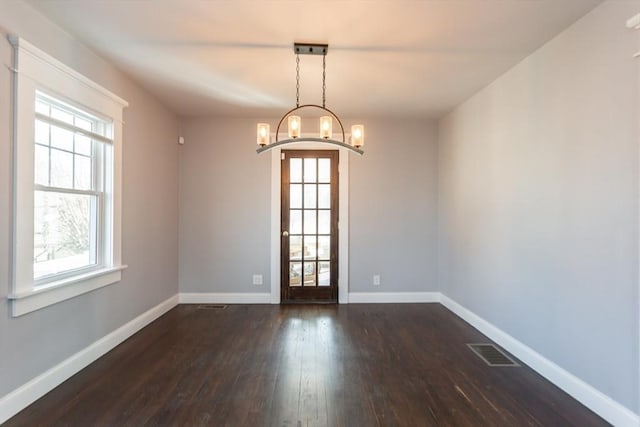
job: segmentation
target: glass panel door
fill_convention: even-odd
[[[337,289],[338,207],[338,152],[334,150],[306,150],[302,151],[282,150],[281,203],[281,298],[283,302],[314,301],[337,301]]]

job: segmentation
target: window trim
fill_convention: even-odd
[[[11,272],[11,289],[8,297],[14,318],[30,312],[120,281],[123,268],[128,267],[121,262],[121,190],[123,109],[128,106],[127,102],[19,37],[10,34],[8,38],[14,49],[13,68],[13,141],[13,240]],[[104,172],[110,176],[105,181],[104,195],[110,199],[111,209],[104,209],[103,227],[105,238],[110,240],[110,247],[103,255],[103,265],[97,269],[78,270],[77,274],[58,277],[44,284],[34,280],[33,264],[34,208],[34,192],[36,188],[34,176],[34,131],[36,90],[63,100],[68,99],[65,94],[73,93],[71,102],[112,121],[113,127],[112,140],[100,142],[112,148],[104,150],[105,160],[113,166]]]

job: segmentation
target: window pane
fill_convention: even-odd
[[[92,155],[92,141],[90,138],[77,134],[75,136],[75,144],[74,151],[79,154],[90,156]]]
[[[305,262],[304,265],[304,271],[303,286],[316,286],[316,277],[315,273],[316,263],[314,262]]]
[[[96,234],[94,217],[96,210],[97,196],[35,191],[34,198],[34,279],[47,275],[59,273],[88,266],[95,264],[97,259],[95,238]]]
[[[302,185],[300,184],[290,184],[290,208],[302,208]]]
[[[316,211],[314,210],[305,210],[304,213],[304,234],[316,234]]]
[[[289,281],[290,286],[301,286],[302,263],[298,262],[292,262],[291,264],[290,262],[289,275]]]
[[[316,159],[314,158],[305,158],[304,161],[304,182],[316,182]]]
[[[331,188],[330,184],[322,184],[318,186],[318,207],[321,208],[327,209],[331,208],[331,191],[330,193]]]
[[[75,123],[74,123],[77,127],[88,131],[92,131],[92,123],[89,121],[82,118],[76,116],[74,120]]]
[[[290,182],[293,183],[302,182],[302,159],[298,158],[290,158]]]
[[[36,119],[35,124],[35,132],[34,139],[36,143],[45,145],[49,145],[49,130],[50,126],[46,123]]]
[[[84,156],[79,155],[75,155],[75,159],[74,180],[75,189],[84,190],[90,190],[92,182],[92,175],[91,158]]]
[[[294,236],[289,238],[290,258],[292,260],[302,260],[302,236]]]
[[[71,113],[64,111],[54,107],[52,107],[51,110],[51,117],[69,124],[73,124],[74,123],[73,116]]]
[[[330,260],[330,236],[319,236],[318,239],[318,259],[326,260]]]
[[[74,136],[72,132],[65,129],[59,128],[55,126],[51,126],[51,145],[54,147],[69,151],[73,151],[73,142]]]
[[[330,220],[331,218],[330,211],[326,210],[322,210],[318,211],[318,234],[330,234]]]
[[[302,234],[302,210],[290,210],[290,220],[289,233],[290,235],[295,234]]]
[[[36,144],[35,147],[35,162],[34,166],[35,184],[44,185],[49,185],[49,148]]]
[[[328,262],[320,262],[319,264],[318,281],[318,285],[321,286],[330,286],[330,263]]]
[[[63,188],[72,188],[73,184],[73,154],[55,149],[51,149],[51,186]]]
[[[304,236],[304,258],[305,260],[316,259],[316,253],[317,251],[316,246],[317,242],[316,240],[316,236]]]
[[[315,208],[316,206],[316,185],[314,184],[305,184],[304,187],[304,207],[307,208]]]
[[[323,182],[325,183],[330,182],[330,171],[331,159],[323,158],[318,159],[318,182]]]
[[[43,114],[49,116],[50,112],[49,111],[49,106],[48,104],[37,99],[35,105],[35,112]]]

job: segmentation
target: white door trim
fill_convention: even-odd
[[[338,149],[339,157],[339,255],[338,300],[340,304],[348,304],[349,251],[349,151],[345,149]],[[280,304],[280,298],[280,200],[281,192],[280,188],[281,182],[281,148],[273,148],[271,152],[271,216],[270,227],[271,231],[270,270],[271,296],[270,300],[272,304]],[[300,142],[295,144],[295,149],[324,150],[328,149],[335,150],[335,146],[329,147],[321,143]]]

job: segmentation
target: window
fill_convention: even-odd
[[[120,174],[122,111],[127,103],[21,39],[10,37],[14,50],[15,75],[14,108],[15,141],[14,186],[14,237],[11,303],[13,316],[18,316],[118,281],[121,277],[120,242]]]
[[[99,227],[105,209],[104,171],[111,166],[105,163],[105,145],[92,139],[92,133],[106,138],[111,132],[111,124],[63,102],[36,91],[35,111],[34,166],[34,284],[46,283],[58,275],[73,274],[84,269],[91,269],[104,265],[102,249],[104,238]]]

